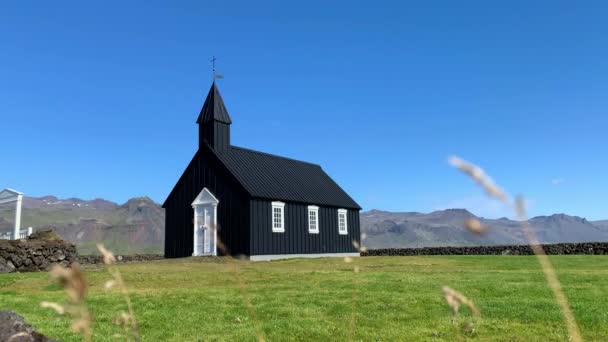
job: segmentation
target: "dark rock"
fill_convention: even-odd
[[[3,273],[11,273],[15,271],[15,267],[12,263],[11,261],[8,261],[3,258],[0,257],[0,274]]]
[[[23,342],[49,342],[54,341],[39,333],[30,325],[26,323],[23,317],[13,311],[5,310],[0,312],[0,341]]]

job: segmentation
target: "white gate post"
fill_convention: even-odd
[[[23,195],[19,194],[17,197],[16,208],[15,220],[14,233],[14,241],[20,238],[21,215],[22,199]]]

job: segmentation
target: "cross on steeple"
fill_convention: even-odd
[[[212,63],[212,67],[213,79],[215,82],[215,79],[223,79],[223,75],[221,74],[216,74],[216,60],[217,60],[215,56],[212,56],[212,59],[210,60]]]

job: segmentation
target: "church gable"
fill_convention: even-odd
[[[217,198],[205,187],[199,194],[192,203],[193,208],[194,207],[200,205],[208,204],[212,204],[217,205],[219,202]]]

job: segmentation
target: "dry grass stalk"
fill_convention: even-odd
[[[454,317],[458,316],[460,306],[464,305],[468,307],[472,314],[476,317],[480,317],[480,312],[473,302],[466,297],[462,294],[451,288],[446,286],[445,285],[442,289],[447,303],[452,309]]]
[[[50,273],[53,278],[59,281],[60,285],[63,287],[71,302],[76,304],[83,302],[86,296],[86,283],[79,264],[75,263],[69,269],[58,265],[56,265],[51,269]]]
[[[525,235],[530,244],[530,246],[536,256],[543,271],[547,282],[555,297],[567,326],[571,341],[577,342],[582,340],[576,320],[572,312],[567,298],[558,279],[557,275],[554,268],[527,219],[527,215],[525,207],[525,203],[522,197],[518,196],[516,199],[516,211],[519,219],[522,223],[522,228]]]
[[[522,229],[531,248],[538,260],[547,282],[555,297],[568,330],[571,341],[575,342],[582,341],[579,329],[574,316],[572,312],[567,298],[564,293],[553,266],[528,222],[524,202],[522,196],[517,196],[515,203],[515,212],[522,224]],[[506,203],[509,197],[486,175],[481,168],[458,157],[453,156],[449,158],[449,163],[467,174],[472,178],[491,196]]]
[[[508,197],[504,191],[498,187],[490,177],[486,175],[484,171],[479,167],[456,156],[451,156],[448,161],[451,165],[468,175],[476,182],[491,196],[506,203]]]
[[[350,325],[349,336],[349,340],[353,342],[356,329],[356,307],[358,295],[358,291],[357,290],[358,286],[357,277],[352,277],[353,287],[351,305]],[[363,253],[367,251],[367,249],[361,245],[358,241],[354,240],[352,242],[353,247],[360,253]],[[355,259],[350,257],[345,257],[344,260],[345,263],[355,263]],[[356,274],[360,272],[360,267],[355,264],[353,266],[353,272]],[[362,239],[366,237],[365,234],[362,234]]]
[[[62,315],[66,312],[64,307],[57,303],[53,302],[50,302],[44,301],[40,303],[40,306],[43,308],[48,308],[52,309],[57,313],[60,315]]]
[[[357,287],[358,289],[357,277],[353,276],[352,279],[352,283],[353,289],[352,287],[351,306],[350,324],[349,335],[349,340],[354,341],[355,334],[356,330],[356,314],[358,294]],[[359,267],[355,265],[353,269],[355,274],[359,272]]]
[[[486,233],[487,231],[487,226],[481,223],[478,219],[474,218],[470,218],[465,221],[464,226],[466,229],[473,233],[478,235],[482,235]]]
[[[138,327],[129,293],[122,276],[116,264],[116,259],[112,252],[108,250],[101,244],[97,244],[98,249],[102,255],[104,263],[108,271],[113,278],[105,283],[104,287],[107,291],[115,287],[120,291],[127,306],[128,314],[121,313],[121,317],[127,314],[128,318],[116,321],[124,326],[127,338],[130,336],[135,341],[139,341],[140,339],[138,331]]]
[[[247,286],[241,277],[240,269],[238,263],[231,258],[227,257],[228,261],[232,266],[232,270],[236,280],[237,285],[245,302],[248,312],[250,318],[254,323],[256,331],[258,342],[264,342],[265,338],[259,322],[256,315],[255,308],[249,297],[248,292]],[[218,235],[216,243],[222,254],[229,256],[230,255],[229,250],[225,244],[220,240]]]
[[[69,269],[59,265],[55,265],[51,270],[50,275],[57,280],[63,288],[68,298],[68,303],[63,306],[57,303],[44,301],[39,304],[44,308],[49,308],[62,315],[68,313],[72,318],[72,329],[82,335],[85,341],[91,341],[91,316],[86,306],[85,301],[87,290],[87,285],[79,264],[73,263]]]
[[[367,250],[367,248],[363,246],[358,242],[355,240],[353,240],[352,243],[353,247],[360,253],[365,253]],[[363,235],[365,235],[364,233]]]

